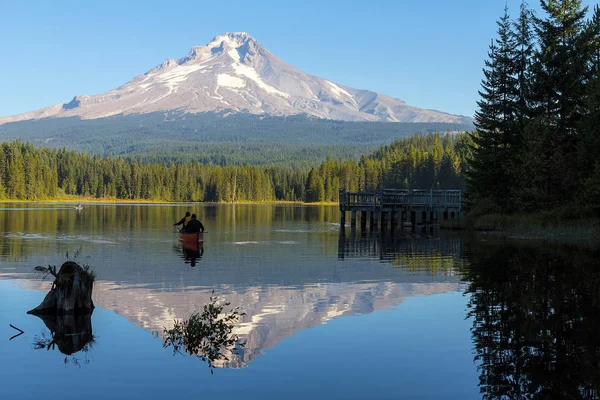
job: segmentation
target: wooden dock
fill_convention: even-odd
[[[375,227],[412,226],[423,224],[437,224],[440,220],[455,219],[459,218],[462,210],[462,190],[406,189],[383,189],[378,192],[348,192],[344,189],[339,189],[339,197],[341,224],[345,226],[346,213],[351,212],[351,226],[356,227],[357,216],[360,212],[361,229],[365,230],[368,222],[372,231]]]

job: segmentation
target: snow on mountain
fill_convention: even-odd
[[[190,113],[207,112],[247,112],[255,114],[281,115],[308,114],[316,117],[352,121],[431,122],[460,123],[470,122],[469,118],[410,106],[401,100],[375,92],[347,87],[303,72],[274,56],[246,32],[220,34],[205,46],[193,47],[186,56],[178,60],[168,59],[158,66],[117,88],[102,94],[87,96],[76,96],[69,102],[18,115],[0,118],[0,124],[23,120],[53,117],[71,117],[76,116],[86,119],[101,118],[119,114],[130,114],[177,110]]]

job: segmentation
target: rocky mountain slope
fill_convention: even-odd
[[[254,114],[282,116],[300,114],[336,120],[357,121],[415,122],[470,123],[470,118],[414,107],[401,100],[371,91],[355,89],[307,74],[277,58],[247,33],[226,33],[216,37],[205,46],[193,47],[186,56],[178,60],[168,59],[158,66],[115,89],[102,94],[75,97],[69,102],[18,115],[0,118],[0,124],[19,121],[52,117],[79,117],[85,119],[94,119],[123,114],[143,114],[160,111],[178,111],[188,113],[212,112],[229,113],[245,112]]]

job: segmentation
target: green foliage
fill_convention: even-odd
[[[52,275],[54,278],[58,278],[57,270],[55,265],[49,265],[45,267],[43,266],[36,266],[34,269],[35,272],[42,275],[42,279],[45,279],[48,275]]]
[[[600,12],[597,6],[591,19],[586,19],[587,11],[580,0],[540,1],[545,17],[534,17],[523,3],[518,20],[511,24],[507,10],[499,22],[498,38],[490,47],[476,119],[477,132],[473,136],[473,155],[469,162],[468,197],[472,207],[482,202],[493,202],[501,213],[555,209],[569,203],[578,206],[577,199],[585,199],[593,209],[600,201],[600,197],[592,198],[593,191],[585,186],[594,184],[591,179],[600,145],[598,130],[600,103],[598,76],[600,65]]]
[[[462,188],[470,142],[466,134],[427,134],[397,140],[390,145],[382,147],[369,156],[364,156],[359,162],[342,158],[335,160],[329,157],[317,167],[311,169],[289,166],[223,166],[207,165],[196,162],[163,164],[157,163],[144,164],[118,157],[91,156],[62,149],[39,148],[17,141],[3,143],[0,153],[0,166],[3,160],[4,170],[0,169],[0,180],[10,190],[3,196],[8,199],[38,200],[51,199],[64,195],[122,199],[182,202],[296,201],[327,202],[337,201],[340,186],[350,191],[377,190],[382,187]],[[20,159],[30,159],[23,169]],[[19,191],[12,190],[19,185]],[[2,159],[3,154],[11,155]]]
[[[34,269],[35,273],[42,275],[42,279],[44,279],[50,275],[57,279],[58,279],[60,270],[57,269],[56,265],[49,265],[47,266],[36,266]],[[83,263],[81,267],[84,273],[89,276],[92,283],[96,278],[96,273],[92,270],[90,265]],[[69,261],[74,261],[78,258],[81,253],[81,247],[74,252],[70,254],[68,250],[65,254],[65,258]]]
[[[351,122],[318,119],[302,115],[283,117],[261,116],[249,114],[236,114],[225,116],[213,113],[187,114],[172,112],[137,115],[124,115],[92,120],[81,120],[77,118],[53,118],[34,121],[26,121],[0,125],[0,140],[25,140],[37,146],[57,149],[64,148],[104,157],[119,156],[142,163],[178,164],[196,162],[203,164],[224,166],[253,164],[262,166],[271,165],[305,168],[314,167],[327,157],[357,160],[363,155],[390,141],[413,134],[446,131],[458,131],[471,129],[472,125],[466,118],[464,124]]]
[[[239,308],[235,308],[227,312],[222,312],[230,303],[219,304],[218,299],[213,293],[208,304],[204,305],[202,313],[196,312],[191,315],[188,320],[175,320],[173,329],[164,328],[164,347],[173,347],[174,353],[185,353],[195,355],[207,362],[211,372],[215,361],[228,360],[227,353],[236,350],[237,346],[245,346],[239,340],[238,336],[232,333],[234,326],[244,314],[239,312]]]

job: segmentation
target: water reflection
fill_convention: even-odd
[[[84,362],[89,363],[88,353],[94,344],[94,338],[92,328],[91,313],[86,315],[38,316],[44,323],[49,331],[49,336],[46,332],[39,336],[35,337],[33,345],[34,349],[38,349],[53,350],[57,349],[66,356],[64,360],[65,364],[72,364],[80,367],[80,359],[75,354],[81,352],[84,356]]]
[[[533,398],[554,399],[597,399],[600,386],[600,273],[598,267],[598,253],[587,253],[582,251],[547,247],[538,248],[500,243],[474,247],[472,263],[464,272],[471,283],[467,292],[471,294],[469,315],[473,320],[472,335],[480,371],[480,391],[485,398],[529,399]]]
[[[190,210],[197,213],[210,234],[199,248],[184,246],[171,231],[172,225],[189,206],[135,206],[89,205],[80,213],[59,209],[0,212],[0,222],[6,229],[0,240],[3,258],[0,264],[0,279],[17,279],[23,288],[47,291],[46,284],[31,278],[32,265],[54,264],[65,252],[83,244],[83,254],[93,262],[98,278],[94,285],[94,301],[97,306],[117,313],[150,332],[160,332],[173,326],[173,321],[187,318],[202,304],[208,304],[212,292],[239,306],[245,314],[234,331],[246,344],[239,354],[221,363],[218,367],[243,368],[261,353],[300,331],[328,323],[331,319],[366,314],[395,307],[410,297],[462,291],[461,277],[455,273],[462,253],[463,244],[460,238],[437,239],[428,234],[389,238],[340,236],[338,207],[198,205]],[[195,268],[181,268],[181,260],[202,267],[202,274]],[[204,254],[204,246],[209,246],[210,251]]]
[[[453,275],[457,273],[455,266],[461,265],[465,252],[463,239],[459,236],[439,236],[439,232],[430,227],[415,232],[408,230],[389,232],[385,234],[368,232],[348,231],[344,228],[340,229],[338,248],[338,260],[357,258],[376,258],[384,262],[389,262],[395,267],[409,271],[415,274],[438,275]]]
[[[181,241],[173,247],[174,251],[177,252],[184,261],[185,264],[189,264],[191,267],[195,267],[197,263],[202,257],[204,254],[204,242],[186,241]]]

